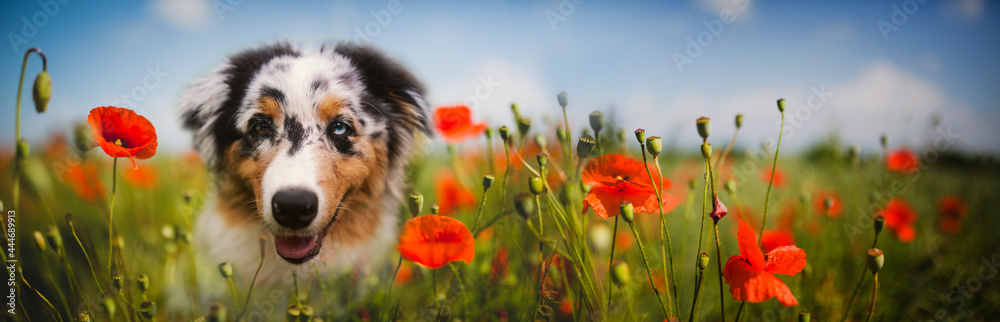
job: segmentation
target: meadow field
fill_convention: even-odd
[[[160,153],[136,162],[136,169],[123,157],[117,162],[93,143],[95,133],[84,123],[24,148],[4,147],[0,153],[0,195],[13,239],[4,249],[6,258],[17,260],[10,274],[19,318],[25,321],[256,320],[324,321],[445,320],[452,321],[599,320],[618,321],[687,320],[802,321],[885,320],[991,320],[1000,314],[1000,289],[996,280],[1000,250],[1000,217],[994,207],[1000,195],[1000,171],[995,157],[970,155],[955,150],[945,128],[936,124],[923,129],[927,139],[909,147],[895,144],[895,138],[883,138],[881,151],[860,151],[833,138],[793,153],[781,151],[778,132],[767,142],[744,142],[738,137],[711,136],[710,128],[735,127],[737,115],[715,115],[696,121],[705,141],[667,143],[656,134],[621,128],[609,120],[639,116],[590,114],[591,124],[568,124],[563,113],[589,113],[554,95],[551,107],[544,107],[553,118],[529,120],[513,109],[518,124],[495,124],[469,119],[467,107],[437,107],[435,140],[452,142],[445,148],[420,150],[407,169],[409,198],[399,201],[399,220],[436,219],[441,225],[412,225],[401,231],[400,249],[408,249],[405,259],[395,250],[369,272],[333,271],[322,258],[306,263],[317,273],[277,285],[252,285],[257,267],[235,267],[196,256],[192,247],[194,217],[216,191],[216,180],[196,153]],[[748,117],[782,119],[783,110],[745,110]],[[199,294],[198,285],[218,285],[218,292]],[[264,254],[262,262],[282,260],[274,254]],[[108,234],[113,204],[113,233]]]

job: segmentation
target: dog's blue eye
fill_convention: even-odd
[[[331,125],[331,130],[330,130],[333,135],[338,135],[338,136],[347,134],[349,127],[346,123],[339,121],[335,122]]]

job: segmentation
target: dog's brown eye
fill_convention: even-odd
[[[269,122],[262,120],[254,120],[251,124],[251,130],[256,134],[260,136],[269,136],[271,132],[271,128]]]

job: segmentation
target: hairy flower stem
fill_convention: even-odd
[[[665,316],[665,318],[670,318],[672,314],[671,313],[673,310],[671,302],[668,295],[667,305],[665,307],[663,300],[660,296],[659,291],[653,281],[652,276],[652,269],[651,269],[643,246],[640,238],[636,229],[635,228],[633,223],[629,223],[630,228],[640,250],[641,255],[643,260],[646,267],[646,272],[651,286]],[[670,307],[668,310],[668,305]]]
[[[37,54],[43,59],[43,71],[47,70],[47,59],[40,49],[32,47],[25,51],[19,81],[16,103],[15,130],[15,135],[14,139],[15,149],[20,143],[20,117],[21,111],[20,107],[22,90],[23,90],[24,77],[26,69],[26,65],[29,57],[32,52]],[[19,196],[20,186],[19,182],[20,176],[20,157],[16,157],[15,164],[14,178],[12,190],[12,202],[14,211],[20,211],[19,204]]]
[[[507,195],[507,191],[509,180],[509,176],[511,168],[510,161],[510,149],[508,141],[504,139],[504,149],[506,157],[506,163],[501,191],[501,200],[500,198],[501,206],[501,211],[502,213],[507,204],[506,199]]]
[[[487,198],[488,188],[484,188],[483,191],[483,195],[480,202],[479,207],[479,209],[477,213],[473,224],[471,228],[472,233],[473,232],[477,232],[478,224],[479,222],[485,207],[485,205]]]
[[[663,187],[662,174],[659,164],[657,155],[652,156],[656,171],[659,180],[654,180],[647,162],[646,151],[646,147],[644,142],[640,142],[640,149],[643,159],[643,163],[650,180],[653,186],[657,201],[660,217],[660,240],[661,264],[664,269],[664,279],[668,285],[665,290],[669,303],[673,294],[673,302],[669,305],[670,309],[667,318],[673,314],[674,301],[679,309],[679,301],[677,297],[675,272],[672,257],[672,247],[669,232],[665,224],[665,218],[663,208],[662,191]],[[667,275],[667,261],[669,257],[669,279]],[[669,287],[673,287],[673,293]]]
[[[615,216],[615,222],[613,230],[613,238],[612,238],[608,269],[608,291],[607,298],[608,296],[607,305],[608,309],[606,313],[610,313],[611,307],[611,296],[613,292],[612,269],[614,257],[615,247],[615,242],[617,233],[617,229],[620,216]]]
[[[717,169],[721,169],[721,165],[723,164],[724,160],[728,155],[734,146],[739,133],[740,128],[738,126],[735,131],[732,140],[731,141],[724,151],[719,157],[716,161],[715,168]]]
[[[703,283],[705,274],[704,270],[699,268],[698,272],[695,273],[697,277],[695,283],[694,298],[692,302],[691,312],[690,312],[688,321],[691,322],[697,320],[698,312],[697,308],[700,303],[700,295],[701,287]]]
[[[848,302],[845,310],[841,319],[841,321],[846,321],[848,317],[853,306],[854,302],[862,287],[867,276],[868,270],[866,264],[862,263],[860,271],[861,273],[859,280]],[[873,242],[873,246],[870,248],[876,248],[878,240],[880,234],[876,232]]]
[[[543,249],[544,240],[540,239],[538,244],[539,260],[537,277],[538,275],[538,286],[536,298],[535,308],[533,311],[532,320],[534,320],[540,308],[542,295],[544,292],[544,273],[545,259]],[[539,227],[539,235],[544,237],[544,228],[539,195],[534,196],[536,212],[538,217]]]
[[[705,219],[707,210],[709,191],[708,189],[709,185],[707,173],[707,165],[706,167],[706,172],[703,196],[703,204],[701,220],[701,227],[699,233],[698,250],[697,248],[695,264],[697,264],[701,253],[702,253],[703,238],[705,226]],[[696,273],[695,280],[696,278],[694,297],[692,304],[692,313],[694,313],[695,309],[694,307],[699,299],[700,292],[699,292],[701,281],[704,278],[701,270]]]
[[[70,225],[70,230],[75,239],[83,252],[88,263],[88,267],[92,273],[96,286],[100,289],[101,294],[105,294],[105,292],[99,281],[96,273],[93,267],[93,264],[84,246],[78,236],[75,229],[71,223]],[[68,214],[67,217],[71,217]]]
[[[718,274],[720,294],[720,311],[722,320],[725,321],[725,296],[723,278],[723,272],[721,250],[721,244],[718,229],[718,219],[713,218],[714,233],[717,249],[717,258]],[[708,168],[709,178],[711,185],[711,192],[715,199],[717,198],[716,185],[716,180],[714,176],[714,172],[711,166],[710,158],[705,158],[706,166]]]
[[[109,246],[108,259],[108,263],[107,265],[109,274],[111,272],[111,268],[113,255],[113,242],[114,238],[113,231],[113,219],[116,190],[117,156],[113,160],[112,183],[111,201],[109,207],[109,236],[108,242]]]
[[[262,255],[250,286],[248,292],[246,299],[243,306],[243,310],[236,316],[236,321],[240,321],[243,316],[246,312],[249,306],[250,299],[251,299],[255,284],[261,269],[264,262],[264,258]],[[260,238],[263,239],[263,237]]]
[[[875,307],[878,287],[878,277],[877,272],[873,274],[873,289],[871,302],[869,311],[866,318],[866,322],[871,321]]]
[[[775,155],[772,166],[772,171],[769,182],[767,192],[765,198],[765,204],[762,222],[761,223],[761,232],[758,236],[757,244],[760,245],[761,237],[762,239],[764,229],[766,226],[766,222],[768,214],[769,200],[770,193],[772,189],[778,158],[785,120],[785,116],[783,112],[781,112],[781,122],[778,141],[776,147]]]
[[[233,303],[235,310],[235,311],[239,312],[240,311],[238,298],[234,284],[232,276],[228,276],[227,279],[228,284],[233,298]]]

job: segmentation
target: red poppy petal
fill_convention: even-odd
[[[623,195],[607,191],[607,189],[603,187],[593,187],[585,198],[584,203],[584,213],[586,213],[587,207],[593,207],[595,214],[605,219],[620,215],[619,208],[624,199]]]
[[[749,262],[753,266],[759,269],[762,269],[766,267],[766,263],[762,252],[757,244],[757,237],[752,228],[746,222],[741,219],[739,221],[738,240],[738,244],[740,252]]]
[[[795,244],[794,236],[790,233],[784,230],[769,230],[764,232],[761,238],[761,247],[763,252],[768,252],[782,246],[787,246]]]
[[[767,254],[767,266],[764,271],[777,274],[794,275],[801,271],[807,263],[805,251],[793,245],[791,246],[784,246],[776,248]]]
[[[797,301],[785,283],[772,274],[755,268],[750,265],[740,256],[733,256],[728,261],[724,269],[724,275],[726,283],[730,284],[730,292],[734,299],[741,301],[755,302],[761,302],[776,297],[782,305],[787,306],[798,305]]]
[[[464,261],[470,264],[474,256],[474,243],[472,235],[466,226],[459,221],[452,218],[435,215],[426,215],[407,220],[397,248],[401,255],[405,258],[430,268],[437,268],[454,261]]]

